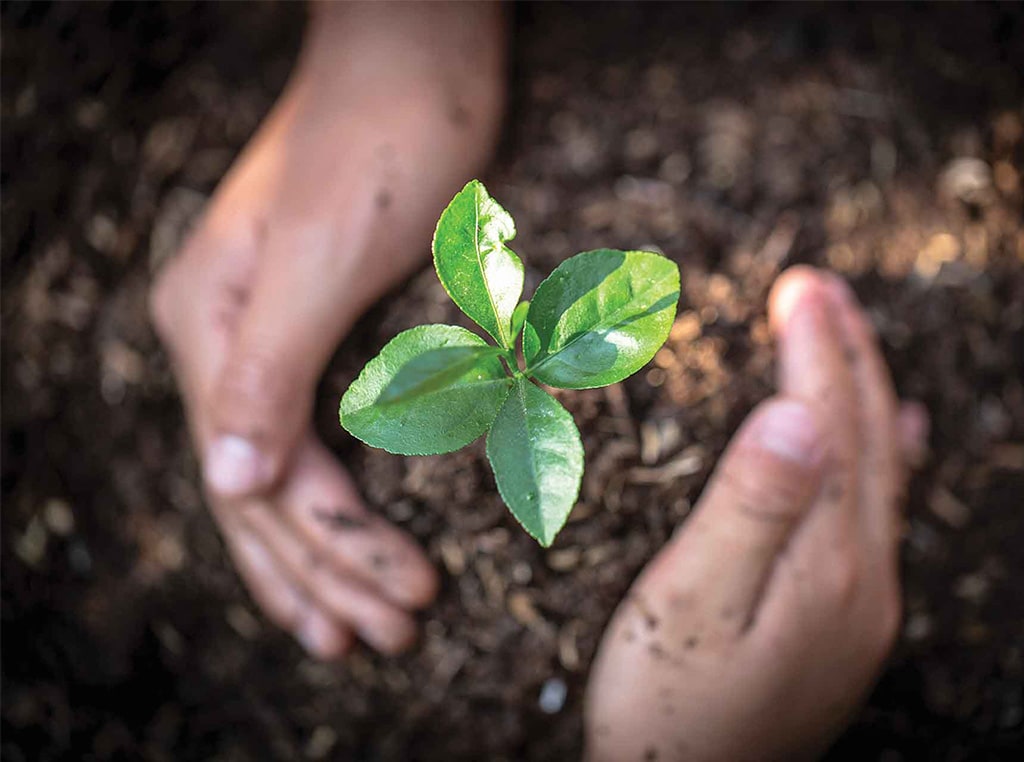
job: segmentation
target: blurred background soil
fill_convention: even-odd
[[[196,469],[171,374],[146,318],[146,289],[282,87],[300,40],[304,11],[300,4],[3,4],[2,393],[2,752],[4,760],[571,759],[579,753],[582,688],[602,627],[633,576],[686,515],[731,431],[771,386],[772,358],[764,318],[765,293],[780,268],[802,261],[831,267],[850,278],[878,325],[901,394],[924,400],[934,418],[930,456],[913,482],[905,528],[906,615],[901,641],[867,707],[830,754],[836,760],[1015,760],[1024,741],[1024,118],[1024,21],[1020,5],[906,6],[519,6],[514,9],[513,95],[502,153],[484,180],[515,216],[530,288],[563,257],[594,246],[655,247],[681,263],[685,292],[670,340],[648,368],[616,388],[562,394],[583,429],[588,465],[580,504],[554,547],[543,551],[515,526],[498,499],[479,444],[452,456],[404,459],[361,447],[340,432],[334,411],[341,393],[365,361],[399,329],[457,314],[427,268],[367,315],[340,349],[321,390],[321,431],[351,467],[369,502],[420,539],[445,576],[440,601],[423,616],[423,639],[411,655],[388,661],[360,648],[343,666],[315,664],[286,636],[266,624],[239,584],[196,489]]]

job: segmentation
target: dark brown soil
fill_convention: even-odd
[[[10,4],[3,7],[3,512],[3,759],[94,759],[571,759],[579,753],[582,685],[603,625],[633,576],[687,513],[722,446],[743,416],[770,388],[771,356],[762,309],[767,288],[780,269],[796,261],[828,265],[850,277],[878,324],[901,393],[925,401],[933,417],[932,454],[912,485],[905,545],[906,622],[900,644],[868,706],[831,754],[835,760],[1009,760],[1024,742],[1024,232],[1021,222],[1024,157],[1024,20],[1020,6],[549,6],[516,8],[513,100],[503,152],[485,180],[516,218],[532,282],[570,253],[597,246],[658,247],[683,266],[685,289],[673,338],[650,367],[617,388],[561,395],[583,430],[588,462],[581,503],[553,549],[541,551],[510,519],[497,497],[479,445],[444,458],[400,458],[358,447],[337,428],[333,408],[358,369],[394,332],[419,322],[456,319],[431,272],[426,270],[368,315],[344,344],[322,387],[322,432],[351,466],[368,501],[419,537],[445,575],[440,602],[423,617],[423,643],[408,657],[387,661],[361,649],[341,667],[314,664],[287,637],[266,625],[237,581],[195,486],[196,470],[169,369],[146,321],[145,296],[153,265],[169,254],[280,89],[298,45],[303,13],[300,5]],[[565,707],[548,716],[537,704],[542,687],[567,684]]]

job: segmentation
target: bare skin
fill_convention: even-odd
[[[500,7],[464,4],[330,4],[314,6],[305,46],[285,92],[218,189],[204,217],[182,253],[162,271],[150,297],[154,323],[173,360],[203,471],[206,497],[243,578],[268,617],[292,633],[318,658],[338,658],[357,636],[385,654],[400,651],[415,639],[411,612],[434,599],[437,574],[411,539],[368,512],[343,468],[313,434],[310,421],[315,385],[337,344],[369,304],[423,263],[437,211],[484,165],[496,141],[504,89],[504,33]]]
[[[900,590],[898,574],[899,506],[905,483],[905,461],[925,436],[926,418],[918,406],[900,408],[870,325],[847,286],[836,277],[801,266],[781,276],[770,298],[770,319],[779,344],[779,395],[758,407],[733,438],[692,517],[642,573],[607,629],[589,685],[586,713],[587,754],[589,760],[783,760],[812,758],[821,753],[849,720],[875,680],[895,638],[900,617]]]

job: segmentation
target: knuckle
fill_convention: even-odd
[[[764,470],[747,468],[735,460],[727,465],[720,477],[732,504],[737,511],[749,519],[774,523],[792,523],[799,519],[802,512],[804,498],[800,481],[789,477],[785,471],[770,474]]]
[[[294,373],[286,367],[270,352],[249,349],[233,358],[222,376],[221,392],[229,399],[240,399],[253,413],[261,416],[265,413],[278,414],[298,403]]]

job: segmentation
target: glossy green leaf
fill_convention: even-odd
[[[578,389],[600,387],[620,381],[638,370],[649,361],[666,340],[675,316],[680,286],[679,271],[676,264],[663,256],[649,252],[602,249],[579,254],[563,262],[538,288],[532,300],[524,332],[523,347],[529,375],[551,386]]]
[[[459,308],[493,337],[502,347],[511,348],[514,344],[510,320],[522,293],[524,274],[522,261],[503,243],[515,237],[515,226],[512,218],[487,192],[479,181],[473,180],[456,195],[441,215],[433,238],[433,252],[435,267],[441,283]]]
[[[511,382],[495,353],[479,336],[461,327],[442,325],[424,325],[403,332],[390,341],[374,359],[369,362],[341,399],[339,414],[342,426],[353,435],[368,444],[397,454],[422,455],[450,452],[467,445],[487,430],[507,395]]]
[[[511,320],[511,342],[514,344],[525,323],[530,305],[530,301],[523,301],[518,305],[513,313]]]
[[[427,351],[406,363],[381,393],[377,400],[377,404],[396,404],[447,388],[461,379],[479,365],[486,365],[486,358],[501,356],[502,350],[486,345],[476,346],[449,346]]]
[[[499,492],[517,520],[543,546],[549,546],[565,523],[578,495],[584,467],[584,452],[579,433],[570,414],[552,397],[525,378],[518,377],[493,423],[487,438],[487,455],[493,469]]]

